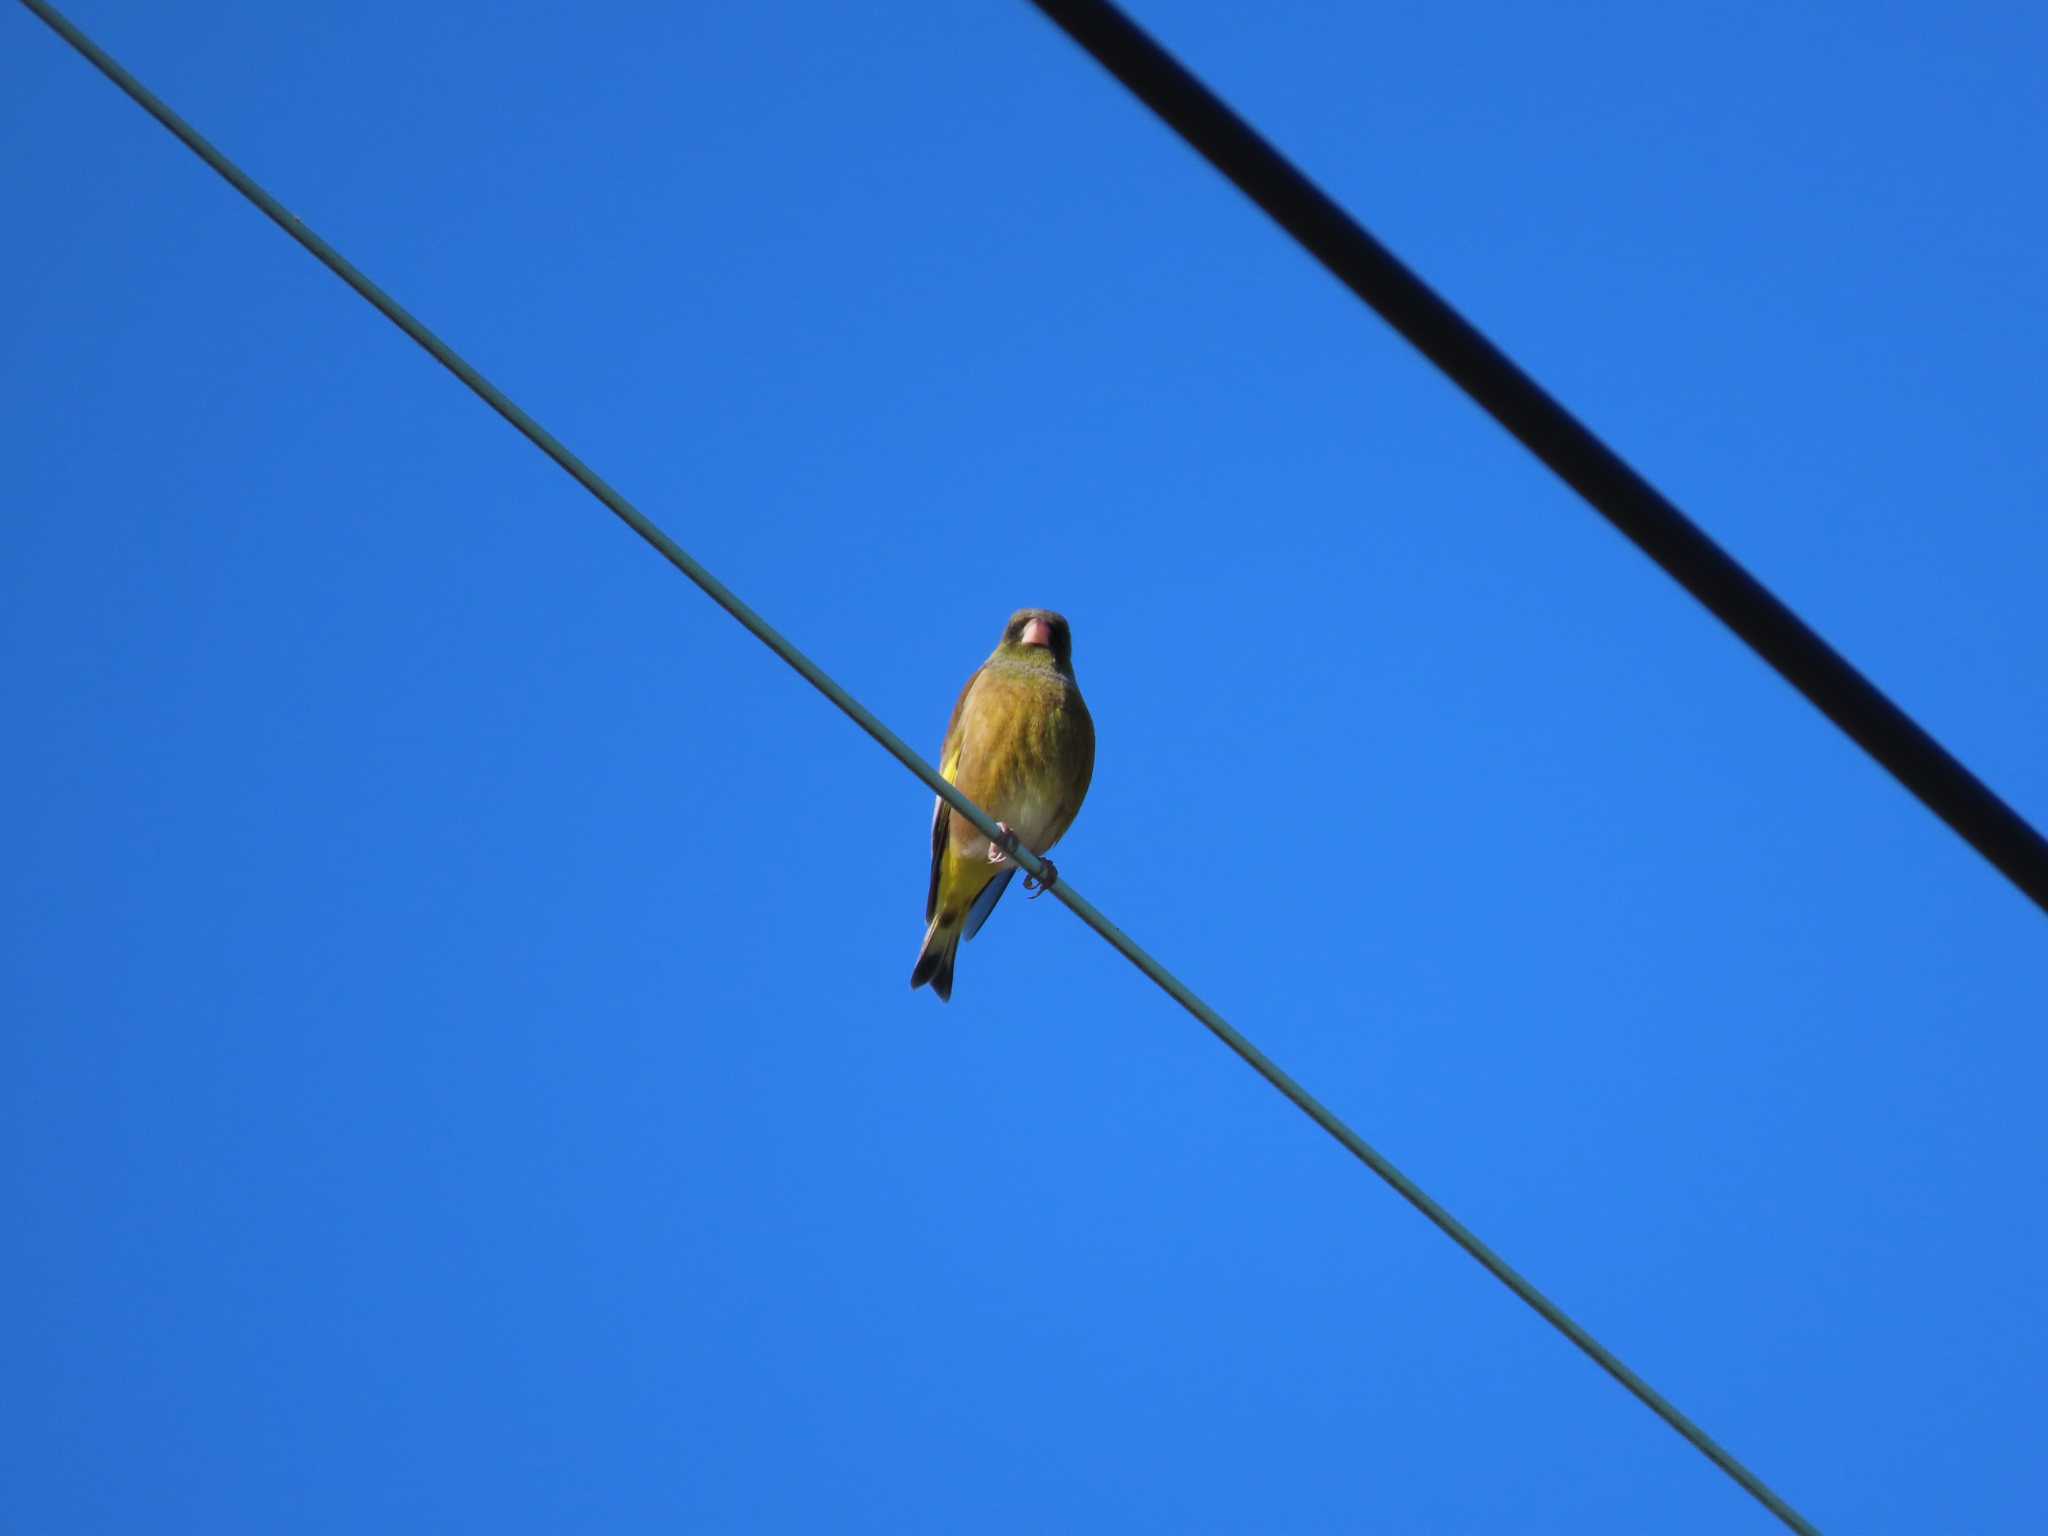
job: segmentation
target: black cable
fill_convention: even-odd
[[[1614,452],[1487,339],[1155,41],[1106,0],[1031,1],[1433,363],[2039,906],[2048,911],[2048,841]]]

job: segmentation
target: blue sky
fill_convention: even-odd
[[[1053,902],[1008,901],[964,956],[950,1008],[904,986],[920,935],[929,796],[865,738],[18,8],[0,10],[5,535],[0,594],[13,833],[0,886],[0,1211],[8,1225],[0,1473],[22,1531],[1763,1531],[1770,1519],[1310,1126]],[[914,743],[933,750],[957,688],[1020,604],[1064,610],[1102,743],[1092,796],[1059,855],[1066,877],[1819,1524],[1840,1531],[2035,1531],[2048,1505],[2037,1396],[2048,1362],[2043,918],[1026,7],[159,5],[76,0],[72,18],[564,439]],[[1135,14],[2014,804],[2048,820],[2043,244],[2042,15],[2026,5],[1344,6],[1147,4]]]

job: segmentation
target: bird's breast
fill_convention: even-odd
[[[992,668],[979,687],[962,733],[958,785],[1034,850],[1046,849],[1071,817],[1077,754],[1087,727],[1077,691],[1061,677],[1028,670],[1015,677]],[[952,824],[958,852],[985,857],[988,841],[961,817]],[[1080,767],[1081,781],[1085,786],[1087,767]]]

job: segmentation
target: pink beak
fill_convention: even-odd
[[[1052,648],[1052,633],[1049,622],[1041,618],[1035,618],[1027,621],[1021,636],[1021,643],[1027,645],[1035,645]]]

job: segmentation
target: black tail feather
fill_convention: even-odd
[[[955,934],[941,935],[936,927],[927,937],[926,947],[920,954],[910,978],[910,985],[913,990],[928,984],[942,1002],[950,1000],[958,941]]]

